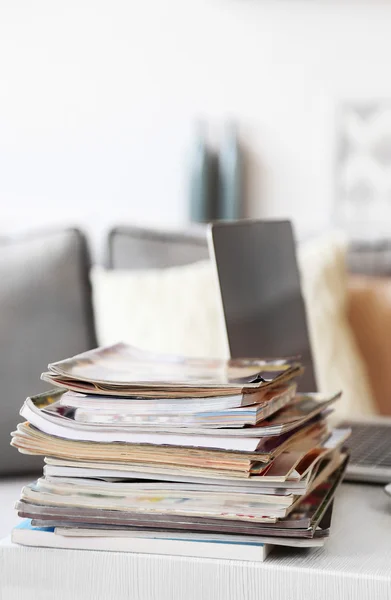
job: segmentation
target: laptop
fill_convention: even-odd
[[[299,392],[318,391],[315,374],[305,310],[301,287],[292,226],[290,221],[274,221],[242,220],[209,224],[208,239],[210,254],[216,268],[226,329],[227,341],[231,357],[284,356],[300,355],[305,371],[299,384]],[[352,434],[347,444],[351,457],[345,479],[369,482],[387,483],[391,481],[391,419],[377,418],[372,420],[343,422],[343,426],[351,426]]]

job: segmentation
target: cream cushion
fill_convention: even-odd
[[[228,357],[223,315],[219,307],[219,292],[217,278],[209,261],[203,261],[194,264],[163,269],[134,270],[106,270],[101,267],[94,267],[91,276],[96,327],[99,344],[104,345],[115,343],[121,340],[156,352],[181,353],[189,356]]]
[[[138,270],[106,270],[101,267],[95,267],[91,274],[94,308],[98,340],[101,345],[111,344],[121,340],[150,350],[174,353],[181,353],[191,356],[228,357],[228,346],[220,306],[218,285],[212,264],[208,261],[188,265],[164,269]],[[337,416],[366,415],[375,412],[373,400],[367,373],[347,318],[347,275],[345,265],[346,246],[340,236],[332,234],[306,243],[299,247],[298,258],[316,374],[319,390],[325,392],[343,390],[344,395],[337,408]]]
[[[375,405],[366,366],[349,323],[348,314],[348,294],[346,262],[346,243],[342,235],[336,232],[313,240],[301,245],[298,251],[298,258],[302,289],[306,307],[308,325],[316,375],[319,391],[328,392],[343,390],[343,398],[336,406],[336,416],[342,417],[371,415],[375,413]]]

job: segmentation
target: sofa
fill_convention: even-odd
[[[0,372],[1,389],[0,410],[0,539],[8,534],[17,519],[13,506],[22,486],[42,473],[42,458],[23,455],[10,446],[10,432],[17,426],[19,409],[27,396],[43,391],[48,388],[39,378],[49,362],[79,353],[97,345],[93,316],[90,278],[91,259],[86,236],[77,228],[56,231],[38,232],[23,236],[3,237],[0,241],[0,345],[1,349]],[[183,233],[151,231],[147,229],[117,227],[108,233],[104,262],[109,268],[133,269],[160,268],[178,264],[186,264],[207,258],[208,252],[203,229]]]
[[[24,456],[11,447],[9,434],[15,428],[18,421],[18,412],[24,398],[44,390],[46,385],[40,381],[40,374],[53,356],[62,357],[93,347],[96,343],[93,320],[89,279],[90,260],[86,240],[83,234],[74,228],[61,231],[43,232],[10,238],[2,238],[0,242],[0,343],[1,347],[0,376],[1,385],[0,412],[0,538],[6,534],[17,518],[13,510],[13,505],[24,482],[42,471],[42,460],[38,457]]]
[[[7,534],[17,519],[13,506],[23,484],[42,473],[42,458],[25,456],[10,447],[9,433],[17,426],[19,408],[26,397],[44,390],[45,386],[39,376],[49,362],[67,357],[96,346],[97,338],[94,322],[90,277],[91,259],[86,236],[76,228],[1,239],[0,276],[0,343],[2,347],[0,366],[1,385],[0,410],[0,539]],[[108,269],[134,270],[157,269],[190,264],[209,259],[205,230],[201,227],[185,232],[157,231],[132,227],[116,227],[109,232],[106,243],[104,263]],[[362,333],[360,329],[363,319],[363,312],[360,308],[364,295],[368,306],[368,289],[373,278],[380,287],[388,284],[385,278],[374,278],[367,274],[360,274],[356,261],[350,285],[349,316],[355,336],[365,355],[367,335],[373,330],[365,317],[366,332]],[[383,394],[389,370],[382,364],[387,374],[380,378],[378,364],[372,360],[372,375],[376,377],[378,395],[380,394],[379,381],[383,382]],[[391,324],[391,300],[387,312],[387,302],[383,301],[383,317]],[[382,405],[378,411],[387,413],[387,406]],[[371,349],[379,350],[372,342]],[[376,308],[371,311],[376,315]]]

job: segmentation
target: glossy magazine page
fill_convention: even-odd
[[[189,358],[171,355],[161,355],[142,350],[126,344],[121,343],[108,347],[98,348],[59,362],[50,364],[48,368],[50,373],[80,381],[102,384],[122,385],[129,384],[183,386],[236,387],[240,389],[244,387],[259,387],[262,382],[270,382],[278,378],[297,366],[297,361],[291,361],[281,358],[269,360],[260,358],[223,360],[221,359]]]

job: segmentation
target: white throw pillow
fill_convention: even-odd
[[[107,270],[100,267],[94,267],[91,273],[95,319],[99,345],[105,345],[123,341],[150,350],[191,356],[228,357],[224,320],[219,305],[219,293],[217,279],[209,261],[203,261],[194,264],[163,269],[133,270]]]
[[[336,406],[336,416],[347,417],[354,415],[367,415],[375,413],[375,405],[365,364],[358,348],[347,317],[347,282],[346,257],[346,242],[341,234],[333,233],[302,244],[298,251],[298,257],[303,295],[305,300],[310,338],[318,387],[323,392],[343,391],[343,396]]]

